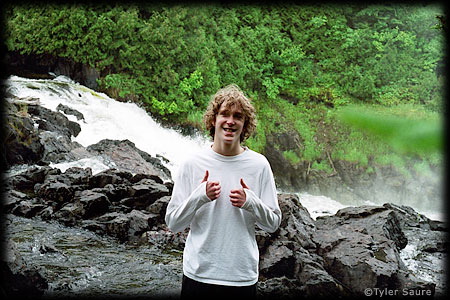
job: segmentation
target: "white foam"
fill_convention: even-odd
[[[319,216],[330,215],[334,215],[338,210],[348,206],[346,206],[328,197],[324,196],[319,196],[311,195],[307,193],[296,193],[299,197],[300,203],[307,209],[311,216],[315,220]]]
[[[158,154],[168,159],[170,163],[165,163],[174,176],[180,163],[191,153],[199,150],[209,144],[208,140],[201,136],[192,138],[184,136],[175,130],[164,128],[159,124],[144,110],[133,103],[127,103],[116,101],[105,94],[94,91],[86,87],[76,83],[64,76],[59,76],[52,80],[39,80],[22,78],[17,76],[10,76],[9,83],[11,92],[18,97],[32,97],[39,98],[41,105],[54,111],[60,103],[78,111],[84,115],[84,121],[78,121],[82,130],[73,140],[86,147],[96,143],[103,139],[122,140],[127,139],[134,143],[137,148],[148,153],[154,157]],[[69,115],[70,120],[75,120]],[[98,163],[93,160],[94,164]]]

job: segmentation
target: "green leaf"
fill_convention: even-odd
[[[421,154],[433,152],[441,152],[443,147],[443,129],[440,121],[433,119],[414,119],[390,115],[385,115],[363,110],[353,107],[348,107],[340,111],[339,116],[342,121],[377,137],[389,144],[397,151],[401,153],[417,154]]]

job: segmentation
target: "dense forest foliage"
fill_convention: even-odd
[[[293,165],[308,162],[312,168],[331,171],[330,158],[354,161],[363,166],[375,158],[378,163],[403,163],[391,147],[359,130],[351,129],[339,120],[339,110],[349,105],[356,105],[363,110],[413,119],[438,121],[443,110],[444,62],[444,32],[438,18],[443,15],[443,8],[437,5],[414,4],[376,5],[363,4],[333,5],[212,5],[123,5],[109,6],[105,4],[61,5],[39,3],[7,7],[4,13],[7,49],[25,54],[50,54],[90,65],[100,71],[99,88],[119,100],[136,102],[159,119],[172,124],[187,124],[200,127],[202,114],[211,96],[219,87],[232,83],[239,85],[253,100],[258,112],[257,134],[246,143],[257,151],[263,152],[270,136],[282,133],[299,135],[299,147],[281,147],[285,156]],[[436,153],[418,153],[436,164]]]

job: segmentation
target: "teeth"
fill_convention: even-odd
[[[236,130],[234,129],[224,128],[224,131],[230,132],[234,132]]]

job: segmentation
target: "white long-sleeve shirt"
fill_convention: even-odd
[[[183,255],[183,271],[186,276],[197,281],[207,283],[234,286],[242,286],[254,284],[258,279],[258,272],[259,252],[255,237],[255,223],[260,228],[268,232],[276,231],[281,221],[281,212],[278,204],[275,183],[269,163],[264,156],[247,148],[241,154],[234,156],[222,156],[209,147],[198,153],[182,164],[174,181],[174,186],[171,199],[168,205],[165,218],[166,223],[172,231],[179,232],[190,226]],[[208,181],[219,181],[221,188],[220,198],[211,201],[206,194],[206,182],[201,183],[206,170],[210,171]],[[232,206],[229,196],[231,190],[243,188],[240,183],[241,177],[250,189],[244,189],[246,196],[246,201],[241,208]]]

